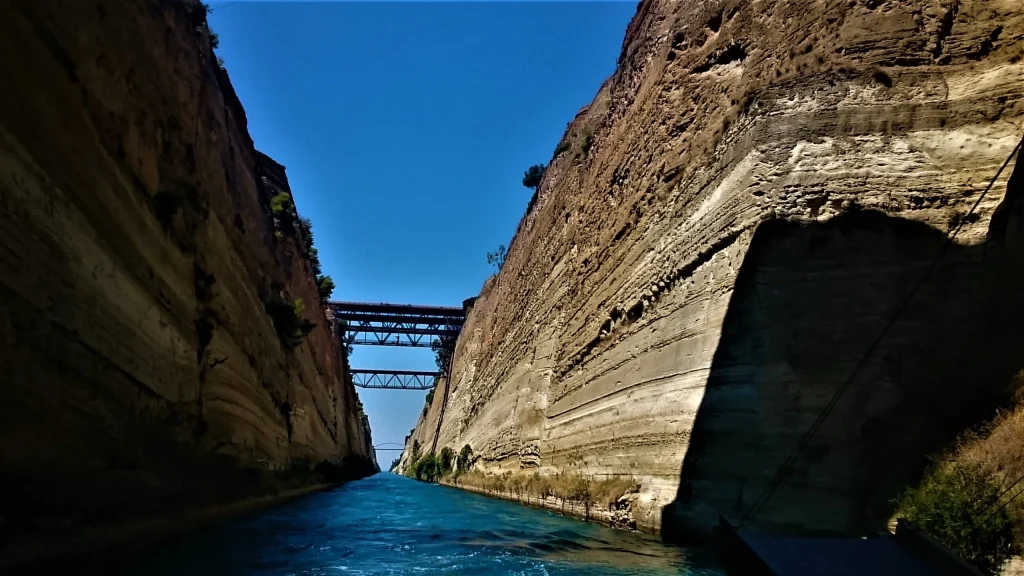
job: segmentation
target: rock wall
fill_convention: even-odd
[[[596,477],[628,473],[643,481],[635,512],[640,526],[676,538],[708,533],[722,514],[743,518],[840,388],[847,389],[755,519],[756,526],[809,533],[862,534],[884,528],[893,497],[919,474],[926,458],[1006,400],[1006,382],[1022,367],[1018,203],[1004,203],[1009,168],[982,198],[987,185],[1024,133],[1024,12],[1017,0],[644,0],[628,28],[617,70],[570,125],[547,171],[535,202],[521,222],[501,273],[486,282],[458,342],[452,383],[445,383],[409,440],[430,446],[449,384],[438,446],[472,445],[482,470],[577,471]]]
[[[282,168],[257,153],[247,132],[245,114],[210,47],[204,9],[195,1],[146,0],[48,1],[0,3],[1,74],[7,87],[0,92],[0,343],[0,464],[6,489],[0,525],[8,544],[40,535],[52,541],[79,535],[85,527],[187,508],[202,508],[320,481],[307,470],[322,462],[356,464],[365,473],[373,456],[370,434],[337,342],[325,318],[301,232],[274,219],[269,198],[287,185]],[[264,304],[303,299],[306,318],[317,325],[294,350],[284,347]]]

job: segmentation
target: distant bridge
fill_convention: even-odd
[[[408,347],[431,347],[434,341],[449,336],[443,340],[452,346],[465,320],[466,312],[465,307],[454,307],[403,305],[380,303],[338,302],[334,301],[327,304],[334,317],[340,339],[345,348],[355,345],[397,346]],[[440,375],[436,372],[397,370],[375,370],[351,369],[353,385],[364,388],[407,390],[428,390],[434,387]]]
[[[375,450],[384,451],[404,451],[404,445],[397,443],[384,443],[373,446]],[[385,446],[396,446],[394,447],[383,447]]]
[[[354,369],[350,371],[354,385],[365,388],[386,389],[428,390],[435,385],[438,374],[434,372],[387,370],[358,370]]]

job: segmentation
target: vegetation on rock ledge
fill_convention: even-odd
[[[272,320],[280,342],[287,349],[293,349],[300,345],[308,334],[315,328],[316,324],[303,317],[304,304],[301,298],[291,302],[281,301],[272,301],[264,303],[265,310]]]

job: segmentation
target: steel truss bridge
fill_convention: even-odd
[[[383,303],[329,302],[329,307],[333,315],[341,342],[346,349],[353,345],[397,346],[406,347],[431,347],[436,339],[452,347],[465,319],[465,307],[455,307],[400,305]],[[436,384],[439,373],[402,370],[371,370],[351,369],[354,386],[365,388],[415,390],[428,390]]]
[[[434,387],[438,374],[434,372],[390,370],[358,370],[354,369],[350,371],[354,385],[362,388],[381,389],[428,390]]]
[[[345,346],[354,344],[419,347],[430,347],[435,338],[459,332],[465,319],[465,310],[460,307],[446,307],[340,302],[329,302]]]

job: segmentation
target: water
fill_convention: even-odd
[[[450,574],[455,575],[576,575],[587,576],[634,575],[719,575],[705,552],[662,545],[656,537],[580,522],[548,512],[441,486],[422,483],[391,474],[379,474],[324,493],[309,496],[251,516],[199,530],[158,545],[119,554],[96,565],[77,567],[76,574],[116,575],[121,574],[219,576]]]

